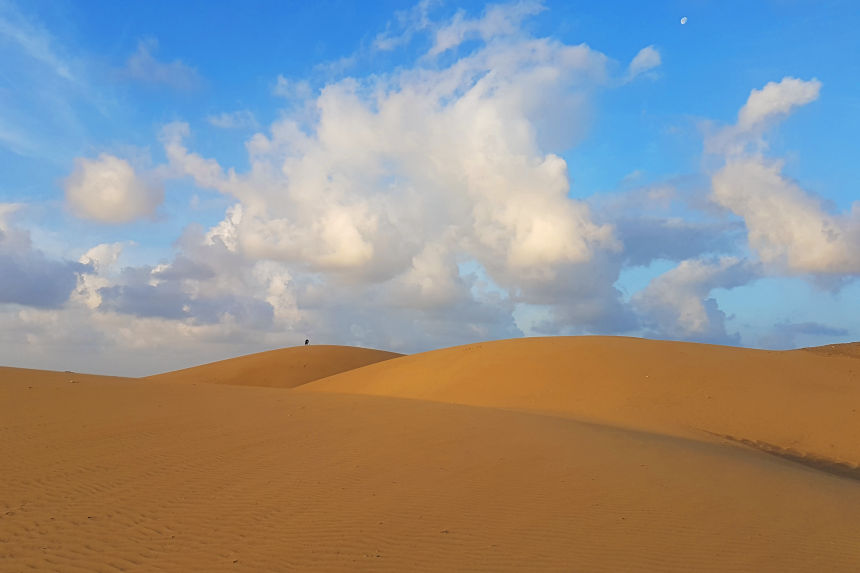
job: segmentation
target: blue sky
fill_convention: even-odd
[[[475,2],[18,2],[0,0],[0,364],[141,374],[304,341],[372,346],[410,352],[484,339],[553,334],[620,334],[772,348],[787,348],[860,339],[860,197],[855,179],[860,107],[859,15],[853,2],[518,2],[491,4]]]

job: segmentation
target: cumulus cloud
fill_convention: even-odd
[[[524,303],[519,308],[520,316],[528,314],[529,310],[544,310],[543,317],[532,323],[528,329],[535,334],[562,335],[597,334],[616,334],[630,332],[640,327],[639,319],[630,305],[623,300],[622,292],[615,286],[622,266],[622,258],[616,253],[604,252],[591,263],[568,266],[554,281],[537,285],[530,285],[526,295],[515,297],[517,302]]]
[[[41,251],[33,247],[28,232],[12,226],[9,220],[14,212],[18,209],[18,205],[0,204],[0,304],[7,303],[43,308],[56,308],[63,305],[76,285],[78,275],[89,270],[87,265],[69,261],[50,259]]]
[[[110,275],[113,273],[123,249],[126,245],[122,243],[102,243],[91,248],[79,258],[79,262],[89,268],[89,272],[79,275],[76,287],[71,297],[73,301],[84,307],[91,309],[97,309],[101,303],[101,298],[98,293],[98,289],[111,285]]]
[[[632,80],[641,75],[661,65],[661,57],[659,52],[653,45],[649,45],[639,51],[630,63],[628,69],[628,79]]]
[[[101,245],[92,249],[81,258],[93,261],[95,273],[79,283],[78,294],[80,299],[102,312],[126,314],[142,318],[158,318],[179,321],[189,326],[229,322],[238,327],[260,330],[271,326],[274,313],[273,307],[260,293],[264,285],[253,277],[252,263],[240,260],[225,251],[223,246],[206,246],[198,233],[180,239],[185,248],[170,262],[157,265],[127,266],[117,272],[115,265],[121,245]]]
[[[794,109],[817,99],[821,85],[816,79],[806,81],[786,76],[781,82],[771,82],[761,89],[753,89],[746,103],[739,111],[737,124],[726,128],[706,140],[706,150],[725,155],[725,164],[713,175],[711,200],[742,218],[746,226],[748,243],[762,261],[778,272],[830,275],[860,275],[860,202],[855,202],[848,213],[835,213],[828,209],[822,200],[782,174],[782,161],[765,158],[761,150],[767,145],[760,139],[764,128]],[[749,141],[756,141],[757,145],[750,149]]]
[[[211,126],[227,129],[250,129],[258,127],[257,121],[253,113],[247,110],[238,110],[231,112],[223,112],[219,114],[207,116],[206,120]]]
[[[587,205],[567,197],[570,185],[565,160],[542,149],[539,125],[575,121],[590,90],[604,79],[606,57],[586,47],[525,38],[513,43],[487,45],[448,67],[409,69],[384,78],[348,79],[327,85],[315,100],[316,121],[308,126],[289,118],[277,122],[267,134],[256,134],[248,144],[252,170],[241,175],[189,150],[185,143],[190,128],[182,123],[165,127],[163,137],[166,153],[175,172],[193,177],[198,186],[216,189],[239,201],[217,230],[223,241],[251,259],[270,259],[296,264],[310,271],[333,273],[334,279],[379,282],[427,274],[433,268],[439,281],[456,260],[477,260],[505,288],[523,287],[524,281],[551,281],[565,266],[589,262],[596,251],[621,248],[610,225],[594,223]],[[498,27],[498,10],[492,9],[485,15],[495,23],[487,29]],[[510,18],[520,18],[524,6],[516,5]],[[429,252],[438,260],[428,266]]]
[[[153,55],[158,49],[158,41],[153,37],[139,41],[137,49],[128,59],[123,73],[128,77],[139,82],[155,86],[162,86],[181,91],[191,91],[200,85],[201,80],[197,71],[178,59],[171,62],[160,61]]]
[[[123,223],[152,216],[163,199],[163,190],[160,185],[135,172],[134,168],[125,160],[102,152],[97,159],[79,158],[75,160],[75,168],[64,184],[66,201],[73,212],[80,217],[106,223]]]
[[[718,308],[717,301],[709,295],[716,288],[729,289],[747,284],[760,274],[756,265],[738,257],[721,257],[714,259],[694,259],[682,261],[678,266],[657,277],[642,291],[634,295],[632,302],[652,334],[661,337],[716,343],[739,343],[739,335],[727,333],[725,325],[726,314]]]
[[[571,46],[514,32],[527,5],[488,8],[474,36],[482,42],[474,51],[444,66],[421,59],[417,65],[388,75],[332,81],[314,94],[296,91],[294,82],[280,81],[287,97],[306,97],[308,108],[287,110],[267,131],[254,134],[247,142],[250,169],[242,173],[193,151],[190,126],[182,122],[166,125],[160,134],[168,164],[159,171],[167,177],[190,177],[198,187],[217,190],[234,201],[222,221],[206,229],[189,230],[177,244],[177,256],[167,264],[100,271],[80,281],[76,303],[94,309],[98,317],[133,315],[135,325],[169,323],[174,336],[220,336],[222,341],[245,331],[245,340],[284,340],[312,338],[410,351],[447,344],[522,335],[512,316],[516,305],[549,305],[555,314],[554,328],[567,328],[572,320],[599,329],[601,324],[629,327],[633,322],[613,283],[618,278],[620,243],[612,225],[595,220],[587,203],[569,198],[570,183],[565,160],[548,150],[561,143],[554,129],[575,140],[586,132],[591,92],[606,83],[608,58],[584,45]],[[104,245],[91,259],[111,258],[112,249]],[[509,9],[509,24],[500,22]]]
[[[765,263],[771,264],[779,270],[795,273],[860,274],[860,202],[855,202],[849,214],[834,214],[825,209],[821,200],[781,174],[781,162],[769,161],[757,156],[730,161],[714,175],[712,200],[743,218],[746,225],[749,245]]]

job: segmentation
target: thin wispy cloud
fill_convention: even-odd
[[[422,0],[410,9],[396,12],[394,20],[387,24],[385,31],[378,34],[375,38],[373,44],[374,49],[382,51],[391,51],[409,43],[416,34],[428,29],[431,25],[430,11],[441,4],[441,0]]]
[[[258,123],[253,113],[247,110],[238,110],[231,112],[223,112],[219,114],[211,115],[207,116],[206,120],[211,126],[227,129],[252,129],[258,127]]]
[[[160,61],[155,55],[159,47],[159,41],[154,38],[147,38],[139,41],[136,51],[128,58],[123,71],[124,75],[133,80],[149,85],[166,87],[180,91],[189,91],[193,90],[201,85],[202,80],[197,70],[178,59],[171,61]]]
[[[312,89],[310,83],[306,80],[290,80],[279,74],[272,90],[272,94],[289,100],[304,100],[312,97]]]
[[[0,82],[0,147],[24,157],[40,158],[58,165],[75,153],[68,150],[70,143],[85,139],[91,123],[110,120],[110,116],[116,109],[110,82],[98,76],[98,64],[88,58],[86,54],[57,36],[32,14],[8,2],[0,2]]]
[[[628,80],[632,80],[649,72],[660,66],[662,62],[659,51],[652,45],[641,49],[636,55],[630,63],[628,67]]]
[[[76,79],[72,72],[70,63],[59,53],[54,43],[52,35],[40,25],[29,20],[24,16],[11,4],[4,2],[0,4],[0,41],[12,45],[21,50],[31,59],[45,66],[58,76],[69,81],[75,81]]]

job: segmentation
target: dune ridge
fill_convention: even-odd
[[[801,351],[811,352],[825,356],[842,356],[847,357],[860,358],[860,342],[835,344],[798,349]]]
[[[318,379],[403,355],[392,352],[355,347],[328,345],[311,345],[285,348],[243,356],[150,376],[144,379],[155,381],[187,383],[208,383],[290,388]]]

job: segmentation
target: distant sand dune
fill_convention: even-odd
[[[507,340],[456,347],[409,356],[309,383],[298,390],[369,394],[552,413],[606,424],[694,438],[702,436],[701,430],[793,448],[839,462],[860,463],[860,366],[854,359],[836,356],[826,357],[810,352],[779,352],[618,337],[556,337]]]
[[[770,352],[617,338],[589,337],[503,341],[449,349],[368,364],[378,351],[319,346],[264,353],[144,379],[130,379],[0,367],[0,571],[550,571],[857,571],[860,562],[860,483],[856,480],[857,360],[802,351]],[[260,383],[289,386],[346,367],[355,357],[356,368],[291,389],[252,387]]]
[[[248,355],[148,377],[149,380],[191,383],[211,383],[289,388],[321,378],[399,356],[400,354],[377,350],[343,346],[315,345],[288,348]]]
[[[860,343],[854,342],[856,343],[837,344],[806,348],[799,350],[820,354],[826,356],[844,356],[856,358],[860,358]]]

